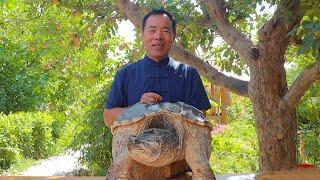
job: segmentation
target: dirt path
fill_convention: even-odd
[[[72,175],[73,171],[79,167],[78,160],[80,156],[80,152],[65,152],[67,153],[56,156],[53,156],[47,159],[42,161],[40,164],[33,166],[26,170],[18,174],[20,176],[61,176]]]

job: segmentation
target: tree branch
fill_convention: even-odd
[[[216,25],[216,32],[221,35],[222,38],[237,52],[239,56],[247,62],[253,60],[255,60],[259,58],[259,50],[254,46],[253,42],[237,29],[229,23],[225,16],[226,12],[226,8],[224,7],[226,3],[224,0],[202,0],[203,3],[207,6],[209,11],[209,15],[213,18]]]
[[[284,97],[284,101],[287,102],[285,103],[291,106],[296,106],[299,102],[305,92],[312,84],[314,82],[320,79],[320,60],[317,61],[317,62],[312,68],[304,70],[296,79],[293,84]]]
[[[283,41],[289,43],[290,38],[287,35],[294,27],[297,23],[299,23],[302,17],[302,14],[300,10],[299,4],[299,0],[291,0],[284,4],[278,4],[277,10],[275,12],[272,18],[263,25],[259,30],[259,40],[262,42],[269,42],[271,38],[272,39],[278,42],[282,42]]]
[[[195,68],[199,73],[201,75],[210,81],[218,85],[222,86],[231,91],[242,96],[248,96],[248,82],[244,81],[231,77],[225,75],[217,70],[207,63],[206,63],[199,58],[192,54],[186,51],[177,45],[175,43],[172,47],[171,52],[172,57],[178,61],[189,65]],[[128,0],[117,0],[116,2],[117,6],[120,10],[126,14],[126,15],[135,26],[141,28],[141,24],[143,17],[142,13],[138,6]]]
[[[136,27],[142,28],[142,20],[144,16],[143,15],[141,12],[140,8],[132,2],[131,2],[128,0],[116,0],[116,4],[119,9],[123,12],[125,13],[125,14]]]
[[[223,87],[227,89],[232,92],[242,96],[248,96],[248,82],[246,81],[240,80],[233,77],[227,76],[224,74],[220,72],[209,64],[201,60],[201,59],[187,51],[178,46],[174,44],[172,47],[171,54],[172,57],[180,62],[187,64],[193,67],[204,77],[211,82],[215,84]]]

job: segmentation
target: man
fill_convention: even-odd
[[[125,108],[133,105],[138,102],[145,103],[172,102],[174,103],[180,101],[193,106],[201,110],[206,110],[210,108],[210,104],[199,75],[195,69],[187,65],[179,63],[168,57],[171,47],[176,35],[176,26],[175,21],[169,12],[162,10],[153,10],[144,17],[142,25],[142,40],[146,53],[144,58],[119,70],[116,74],[107,99],[106,108],[104,112],[104,118],[106,126],[110,128],[113,123]]]

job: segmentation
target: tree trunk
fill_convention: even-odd
[[[250,64],[250,76],[251,78],[249,88],[249,96],[252,102],[255,116],[258,139],[260,151],[260,172],[275,171],[294,167],[296,163],[296,146],[295,142],[297,130],[297,126],[295,114],[295,106],[286,104],[282,99],[287,91],[286,79],[284,65],[284,55],[285,49],[280,47],[287,47],[284,45],[282,46],[273,42],[272,42],[266,46],[259,46],[260,58],[256,61]]]

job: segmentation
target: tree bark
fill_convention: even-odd
[[[288,1],[288,4],[283,4],[279,5],[277,10],[278,16],[276,15],[263,25],[259,31],[259,37],[260,43],[258,47],[259,59],[249,62],[250,72],[249,96],[253,105],[257,131],[260,153],[259,163],[260,163],[260,172],[275,171],[292,168],[296,165],[296,137],[297,133],[296,110],[296,103],[289,103],[285,98],[288,93],[284,64],[285,62],[284,58],[285,52],[290,42],[289,38],[287,34],[301,19],[301,14],[299,10],[299,0]],[[284,15],[280,9],[285,7],[292,13],[293,17],[292,21],[286,23]]]
[[[286,78],[284,66],[284,56],[287,45],[287,41],[283,40],[281,41],[275,40],[259,46],[260,56],[259,60],[251,64],[250,73],[249,96],[253,105],[257,131],[260,153],[259,163],[261,172],[282,170],[283,169],[293,168],[296,163],[296,146],[295,141],[297,129],[297,126],[295,114],[295,105],[286,104],[283,98],[288,90],[286,82]]]

